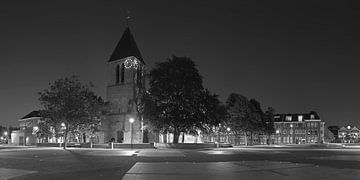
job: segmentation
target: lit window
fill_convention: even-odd
[[[303,121],[303,116],[301,115],[298,116],[298,121]]]
[[[312,113],[310,116],[310,119],[315,119],[315,117]]]
[[[290,116],[286,116],[286,121],[291,121],[292,119],[292,117]]]

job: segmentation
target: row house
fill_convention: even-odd
[[[359,138],[360,132],[360,131],[356,126],[352,126],[348,125],[349,126],[344,126],[339,129],[338,132],[338,138],[341,139],[342,143],[358,143],[360,140],[360,136]]]
[[[312,111],[310,113],[292,114],[274,114],[274,123],[275,133],[271,137],[271,144],[307,144],[324,143],[324,126],[325,122],[322,122],[319,116],[316,112]]]

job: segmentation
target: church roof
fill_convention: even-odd
[[[121,38],[113,52],[108,62],[116,61],[117,60],[131,56],[134,56],[144,64],[146,64],[145,63],[137,46],[134,38],[131,32],[129,27],[127,27]]]
[[[40,111],[33,111],[31,112],[25,116],[20,119],[25,119],[35,117],[40,117]]]

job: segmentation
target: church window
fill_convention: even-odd
[[[119,74],[120,68],[118,64],[116,67],[116,83],[119,83]]]
[[[124,83],[125,76],[124,78],[125,74],[125,68],[124,63],[122,63],[121,68],[121,83]]]

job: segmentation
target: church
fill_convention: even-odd
[[[103,81],[107,81],[106,90],[106,99],[110,104],[110,111],[105,118],[102,118],[100,127],[94,135],[84,135],[80,137],[69,134],[68,141],[80,143],[89,142],[102,144],[112,142],[116,143],[133,144],[158,142],[163,143],[172,143],[172,134],[162,134],[150,133],[144,126],[144,119],[142,115],[142,108],[140,105],[140,96],[145,90],[145,62],[138,48],[133,35],[129,27],[127,27],[107,62],[107,77]],[[53,143],[58,143],[63,142],[63,138],[50,137],[45,139],[40,139],[34,136],[38,129],[38,125],[41,120],[39,111],[33,111],[19,120],[20,126],[20,131],[14,131],[12,144],[27,145],[33,145],[44,142]],[[202,142],[202,137],[183,134],[185,142]]]
[[[127,27],[124,32],[120,40],[116,46],[111,56],[107,62],[107,73],[106,100],[111,104],[110,112],[105,119],[102,120],[100,130],[98,133],[99,143],[115,142],[116,143],[138,143],[149,142],[147,133],[144,133],[143,118],[141,115],[141,109],[138,105],[140,100],[140,94],[145,91],[145,63],[129,27]]]

